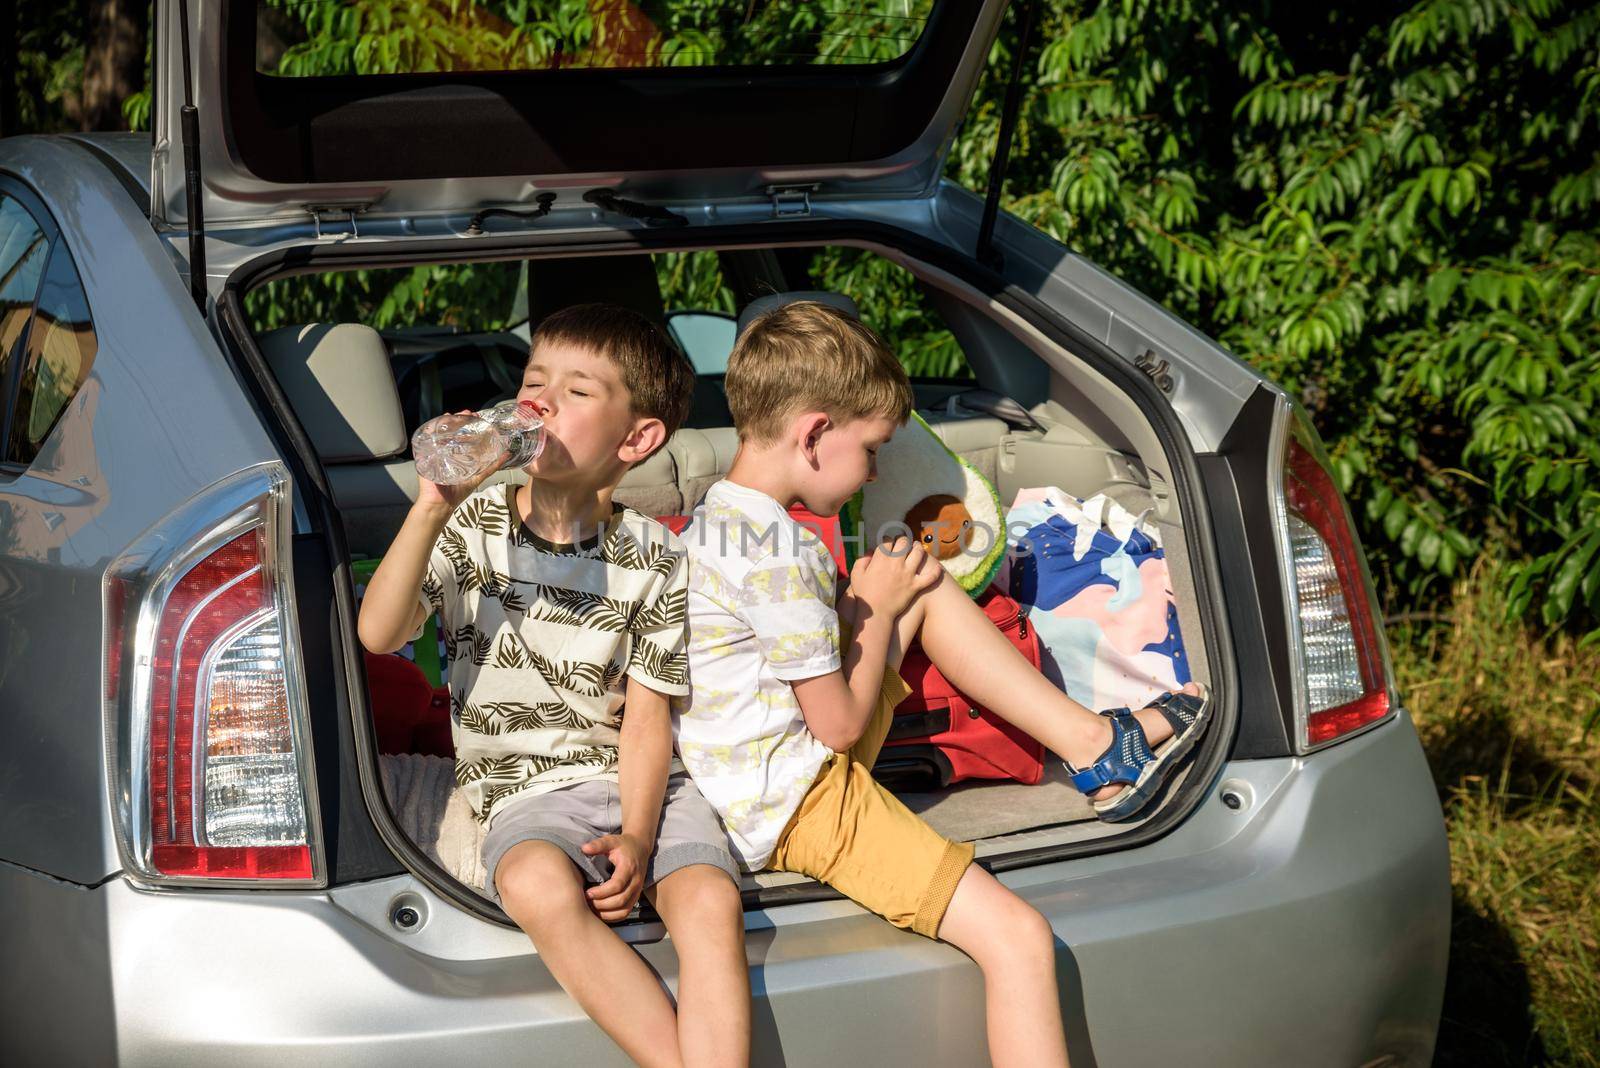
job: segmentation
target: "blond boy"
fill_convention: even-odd
[[[913,640],[961,691],[1042,741],[1080,771],[1077,783],[1103,806],[1141,804],[1172,760],[1202,729],[1209,709],[1194,689],[1120,718],[1097,715],[1070,700],[1028,664],[936,562],[903,537],[854,565],[846,592],[835,591],[835,566],[818,539],[788,517],[793,504],[830,517],[875,474],[875,454],[907,419],[913,399],[905,371],[881,339],[856,319],[821,303],[805,301],[780,306],[753,321],[739,338],[724,381],[741,445],[726,479],[712,486],[682,538],[689,555],[689,657],[692,694],[673,703],[678,752],[704,795],[718,811],[745,868],[794,871],[823,881],[899,926],[950,942],[975,960],[985,977],[990,1057],[996,1065],[1066,1063],[1052,928],[1042,915],[973,862],[973,845],[944,839],[871,777],[896,705],[910,692],[895,670]],[[1158,759],[1147,746],[1169,743]]]

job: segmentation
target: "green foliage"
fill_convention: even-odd
[[[810,270],[813,288],[849,295],[861,311],[862,319],[891,342],[910,376],[928,378],[971,378],[971,372],[956,341],[924,297],[913,275],[901,266],[874,253],[855,248],[829,247],[814,254]]]
[[[1027,76],[1006,206],[1155,296],[1293,391],[1318,423],[1389,594],[1425,595],[1480,553],[1501,559],[1511,612],[1587,630],[1600,622],[1600,433],[1595,414],[1600,372],[1600,8],[1570,0],[1425,0],[1388,15],[1214,0],[1112,0],[1041,5],[1039,45]],[[997,41],[988,76],[950,160],[950,176],[976,189],[984,187],[1016,28]]]
[[[266,330],[297,323],[357,321],[381,330],[421,325],[450,327],[458,332],[493,332],[515,325],[512,314],[519,286],[520,264],[511,262],[364,270],[282,278],[265,284],[245,295],[245,309],[255,329]]]
[[[668,312],[680,310],[706,311],[734,315],[738,312],[735,295],[723,280],[716,253],[708,251],[657,254],[653,257],[659,287],[665,308]]]
[[[932,0],[839,0],[829,3],[751,5],[747,0],[671,0],[625,4],[597,4],[587,0],[370,0],[266,0],[268,24],[278,45],[258,50],[258,67],[267,73],[289,76],[469,70],[520,70],[581,67],[883,62],[895,59],[909,49]]]
[[[78,128],[85,55],[82,14],[74,5],[20,4],[16,12],[16,39],[4,45],[13,49],[14,85],[0,87],[13,93],[17,129],[2,131],[6,134]]]
[[[1398,678],[1434,774],[1449,833],[1455,904],[1442,1022],[1434,1064],[1441,1066],[1536,1064],[1600,1067],[1600,861],[1600,688],[1600,648],[1584,648],[1567,634],[1541,634],[1540,627],[1506,619],[1505,577],[1495,559],[1487,557],[1456,582],[1453,603],[1428,625],[1399,624],[1388,629]]]

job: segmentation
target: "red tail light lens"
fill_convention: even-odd
[[[264,478],[259,472],[233,489],[254,485],[263,492],[224,520],[194,526],[194,548],[183,551],[184,517],[174,518],[176,533],[152,538],[157,554],[134,553],[114,567],[107,581],[107,688],[127,759],[124,766],[126,841],[133,868],[153,880],[315,880],[317,866],[312,831],[309,747],[297,667],[291,660],[290,623],[275,548],[283,539],[282,478]]]
[[[1303,747],[1315,747],[1336,740],[1386,717],[1391,712],[1381,633],[1377,625],[1367,571],[1342,497],[1321,458],[1310,429],[1300,424],[1288,438],[1283,479],[1283,527],[1292,618],[1299,634],[1298,702],[1301,710]]]

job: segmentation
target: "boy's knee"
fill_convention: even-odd
[[[697,912],[704,911],[737,909],[741,906],[738,887],[724,870],[705,864],[695,864],[675,871],[663,881],[663,889],[667,889],[688,908]]]
[[[1047,919],[1036,909],[1017,898],[1016,915],[1014,921],[1014,927],[1016,938],[1021,944],[1035,948],[1042,947],[1053,949],[1055,938],[1053,929]]]
[[[671,873],[658,887],[658,904],[668,906],[681,926],[691,924],[696,927],[720,929],[737,928],[742,937],[742,901],[738,887],[723,871],[708,865],[693,865]],[[659,900],[664,895],[668,900]]]
[[[1055,936],[1049,921],[1036,909],[1014,894],[1008,893],[993,904],[977,944],[968,951],[981,961],[986,958],[997,963],[1001,959],[1015,961],[1027,959],[1036,960],[1054,953]]]
[[[1019,898],[1013,897],[1000,931],[1000,940],[1008,957],[1019,964],[1034,963],[1041,965],[1054,960],[1055,937],[1049,921],[1036,909]]]
[[[569,922],[573,913],[586,908],[576,870],[569,858],[556,846],[543,842],[525,842],[507,852],[496,867],[495,882],[503,910],[525,930],[534,935],[536,929]]]

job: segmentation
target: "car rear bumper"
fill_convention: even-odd
[[[1002,877],[1053,922],[1075,1065],[1428,1063],[1441,1006],[1449,932],[1448,850],[1440,810],[1416,735],[1404,714],[1397,721],[1309,758],[1231,763],[1198,810],[1176,831],[1143,848],[1009,872]],[[13,906],[0,932],[15,951],[0,955],[0,1040],[8,1063],[58,1062],[64,1048],[130,1064],[277,1064],[285,1054],[307,1053],[321,1062],[385,1065],[503,1054],[519,1063],[626,1063],[539,966],[520,934],[464,915],[406,876],[324,893],[149,892],[119,879],[89,890],[0,867],[0,888]],[[977,969],[954,949],[893,929],[847,902],[822,900],[748,914],[757,1063],[967,1065],[984,1061],[983,998]],[[626,935],[670,983],[675,975],[671,948],[654,925],[639,925]],[[418,909],[422,922],[402,932],[389,919],[402,903]]]

